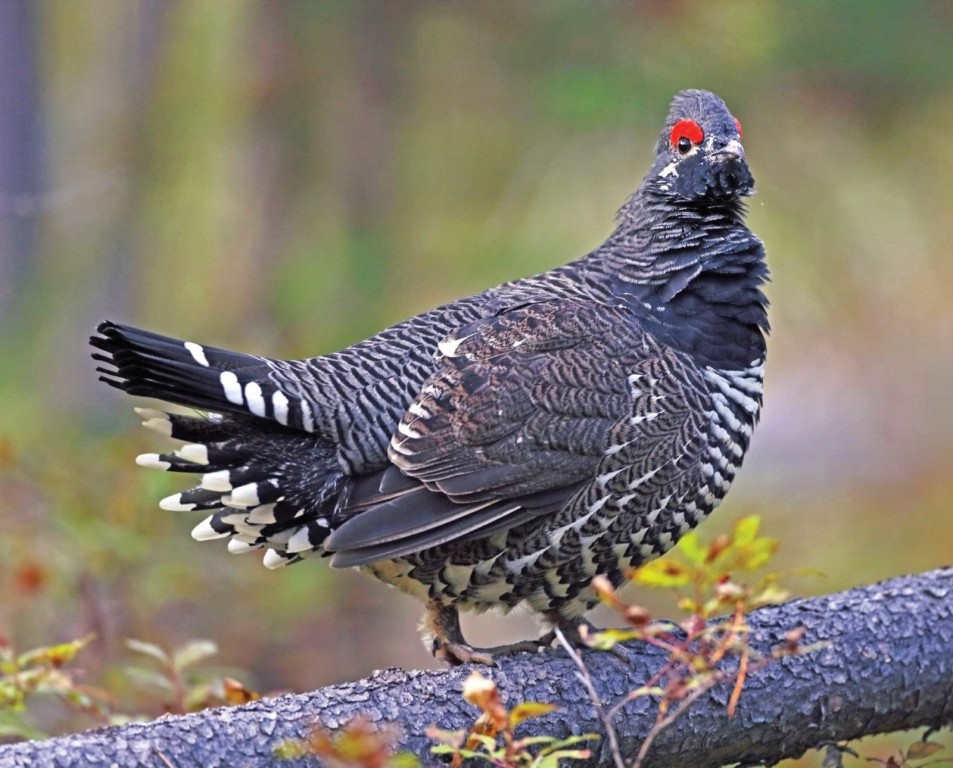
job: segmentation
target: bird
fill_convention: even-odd
[[[204,513],[191,535],[198,540],[226,539],[230,553],[263,550],[268,569],[324,556],[333,568],[356,568],[424,602],[422,631],[434,657],[448,664],[493,663],[501,655],[542,648],[558,629],[578,643],[584,639],[585,613],[599,602],[595,576],[619,587],[631,569],[663,554],[719,505],[742,463],[762,407],[768,319],[764,286],[769,277],[763,243],[745,224],[745,198],[755,192],[742,141],[742,126],[719,96],[704,90],[683,90],[673,97],[646,176],[617,212],[615,227],[604,243],[580,258],[546,272],[506,283],[412,317],[342,350],[306,359],[286,360],[234,352],[105,320],[90,339],[101,380],[133,396],[156,399],[192,410],[137,408],[145,426],[182,443],[175,450],[138,456],[140,466],[197,475],[195,486],[161,500],[161,509]],[[527,605],[549,629],[541,638],[492,648],[468,645],[459,626],[460,611],[508,610]]]

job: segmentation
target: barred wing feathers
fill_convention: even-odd
[[[705,389],[693,365],[648,337],[629,310],[590,302],[553,300],[529,304],[463,326],[440,343],[439,368],[425,383],[401,421],[390,443],[389,459],[406,476],[423,484],[382,504],[366,508],[333,531],[325,543],[335,566],[355,565],[402,556],[434,546],[484,537],[558,512],[569,504],[609,493],[607,473],[631,484],[644,475],[658,476],[656,482],[646,482],[646,491],[670,481],[687,467],[694,467],[705,443],[700,404]],[[642,474],[633,479],[629,464]],[[658,464],[653,473],[645,464]]]

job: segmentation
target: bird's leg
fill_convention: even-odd
[[[431,650],[435,658],[451,666],[455,666],[467,663],[479,663],[495,667],[495,657],[527,652],[536,652],[544,643],[539,640],[522,641],[517,643],[486,648],[474,648],[465,641],[460,627],[458,610],[453,606],[430,602],[423,622],[425,630],[432,639]]]

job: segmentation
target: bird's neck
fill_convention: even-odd
[[[613,296],[629,305],[641,318],[646,329],[663,342],[690,355],[697,363],[724,370],[742,370],[764,361],[767,326],[766,300],[761,289],[768,276],[762,242],[744,225],[742,202],[733,199],[720,205],[702,207],[678,202],[644,187],[622,207],[617,228],[603,246],[589,256],[593,263],[609,280]]]

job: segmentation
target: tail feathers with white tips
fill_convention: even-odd
[[[192,536],[199,541],[229,537],[228,551],[237,553],[266,548],[264,564],[271,569],[295,562],[310,554],[323,554],[322,544],[330,532],[332,516],[346,480],[337,462],[335,448],[321,437],[288,428],[244,414],[210,414],[206,416],[186,416],[143,408],[137,410],[146,427],[186,444],[168,453],[139,455],[136,462],[142,466],[168,471],[202,474],[197,486],[161,500],[160,507],[172,511],[204,511],[212,513],[194,528]]]
[[[97,326],[98,335],[90,337],[90,344],[98,350],[92,357],[103,365],[97,368],[103,382],[133,395],[158,399],[211,411],[249,414],[308,432],[316,431],[315,409],[321,409],[320,404],[311,401],[300,391],[308,374],[293,362],[279,361],[179,340],[128,326],[106,321]]]

